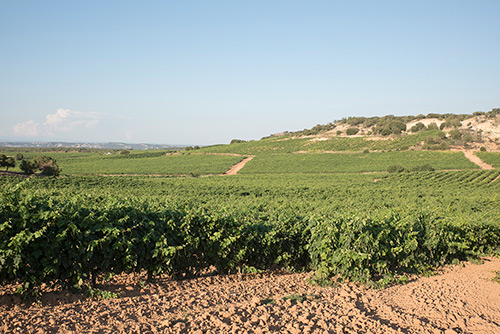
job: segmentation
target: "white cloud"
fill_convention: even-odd
[[[59,133],[65,133],[72,132],[80,128],[92,128],[97,126],[99,122],[100,113],[92,112],[85,112],[73,111],[61,108],[56,111],[56,113],[46,115],[46,121],[41,123],[30,120],[26,122],[16,124],[13,128],[14,134],[27,137],[42,136],[47,136],[52,137]]]
[[[30,119],[27,122],[21,123],[16,124],[13,128],[14,134],[19,135],[30,137],[33,137],[39,135],[40,131],[39,130],[39,124]]]

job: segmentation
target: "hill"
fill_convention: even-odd
[[[251,154],[280,153],[321,152],[361,152],[367,150],[371,151],[440,150],[456,149],[461,150],[484,150],[492,152],[500,152],[500,109],[496,108],[488,112],[476,112],[470,115],[442,114],[434,114],[411,116],[355,117],[350,117],[323,125],[319,124],[312,128],[294,132],[287,131],[271,135],[255,141],[248,141],[233,139],[230,145],[216,145],[202,148],[201,152]]]

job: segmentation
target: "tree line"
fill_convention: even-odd
[[[7,172],[9,168],[15,168],[18,161],[19,161],[19,167],[21,171],[28,175],[32,175],[38,172],[39,175],[50,176],[59,176],[62,170],[58,165],[55,159],[47,156],[38,156],[33,159],[26,159],[20,152],[14,157],[9,157],[5,155],[0,155],[0,167],[5,167]]]

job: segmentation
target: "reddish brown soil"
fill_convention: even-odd
[[[254,158],[254,156],[249,156],[238,163],[234,165],[226,172],[222,175],[237,175],[238,172],[244,167],[246,163]]]
[[[0,171],[0,176],[16,176],[24,178],[26,178],[30,176],[24,173],[19,172],[5,171]]]
[[[482,169],[486,170],[490,170],[494,167],[486,163],[472,152],[473,151],[467,151],[463,150],[463,152],[466,158],[477,165]]]
[[[46,293],[40,304],[26,305],[11,294],[13,286],[4,286],[0,291],[0,332],[7,333],[271,333],[500,333],[500,284],[493,280],[495,270],[500,270],[500,258],[490,258],[480,265],[470,263],[447,268],[438,276],[417,278],[405,285],[394,286],[383,290],[368,290],[355,284],[347,283],[334,287],[321,288],[310,285],[307,280],[310,274],[285,274],[276,272],[254,275],[215,276],[182,281],[172,281],[165,278],[141,288],[142,275],[122,275],[104,288],[123,293],[120,298],[105,300],[86,299],[82,296],[59,292]]]

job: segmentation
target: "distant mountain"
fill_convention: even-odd
[[[185,146],[166,145],[156,144],[133,144],[117,142],[97,143],[84,143],[62,142],[0,142],[0,147],[9,147],[32,148],[76,148],[99,149],[115,149],[138,150],[145,150],[166,149],[170,150],[181,149]]]

